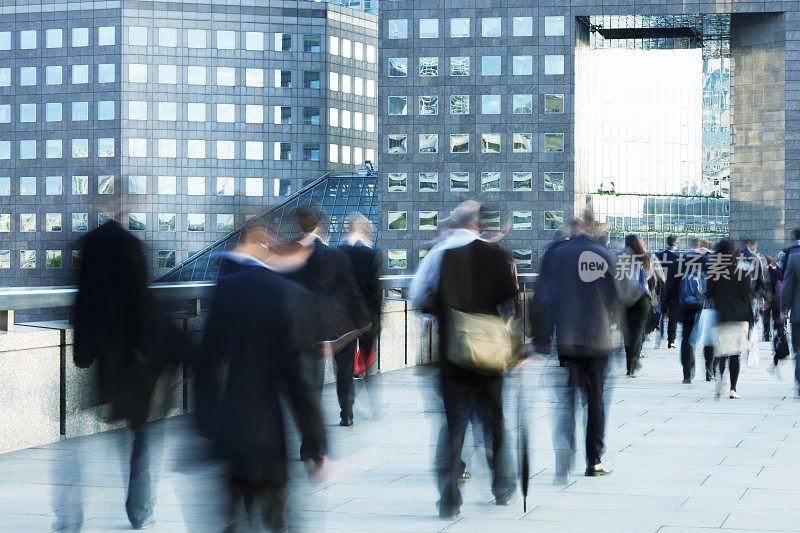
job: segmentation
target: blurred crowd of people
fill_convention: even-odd
[[[760,256],[755,240],[707,242],[696,237],[682,253],[675,236],[668,236],[665,250],[653,254],[639,235],[626,235],[622,248],[612,251],[610,232],[587,211],[569,221],[544,252],[532,295],[521,301],[516,269],[502,242],[505,232],[482,227],[483,206],[472,200],[460,203],[441,224],[440,235],[421,262],[408,291],[408,297],[436,328],[439,358],[436,374],[444,421],[434,459],[439,491],[438,513],[447,519],[460,514],[460,486],[471,479],[463,453],[468,426],[484,446],[492,476],[491,489],[497,505],[508,505],[516,496],[521,469],[523,497],[527,489],[527,435],[515,446],[505,426],[504,393],[509,378],[530,360],[552,353],[557,356],[561,381],[554,388],[560,402],[554,434],[556,484],[568,482],[576,455],[576,406],[586,405],[585,475],[604,476],[613,471],[603,460],[610,360],[623,351],[627,378],[636,378],[641,369],[646,336],[666,337],[667,349],[675,348],[681,323],[680,359],[684,384],[693,382],[696,349],[703,348],[706,381],[715,381],[716,393],[737,399],[741,357],[756,358],[756,325],[763,314],[763,340],[774,342],[773,368],[789,355],[788,333],[796,354],[800,349],[800,231],[794,231],[795,243],[774,259]],[[196,431],[209,443],[212,458],[225,466],[228,491],[227,532],[250,526],[279,532],[287,529],[286,486],[289,478],[286,414],[290,413],[301,436],[299,455],[312,479],[319,479],[325,471],[329,439],[320,403],[325,371],[335,374],[340,426],[354,425],[355,378],[369,376],[381,320],[380,256],[374,247],[374,228],[367,218],[356,212],[346,218],[348,234],[336,248],[326,242],[327,215],[319,206],[295,207],[287,221],[265,217],[250,219],[241,230],[238,245],[219,256],[221,274],[211,297],[201,343],[194,346],[173,324],[148,292],[141,244],[113,220],[84,236],[75,322],[74,363],[83,369],[95,364],[99,395],[93,403],[108,405],[107,418],[131,429],[132,448],[126,509],[131,525],[138,530],[152,525],[155,499],[149,465],[157,448],[158,428],[150,421],[163,415],[164,396],[191,380]],[[56,524],[80,530],[80,492],[61,490]],[[187,378],[175,384],[176,370],[183,365]],[[81,466],[73,457],[72,475],[80,476]],[[380,410],[378,397],[369,396],[374,410]]]

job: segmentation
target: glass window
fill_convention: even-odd
[[[353,57],[355,60],[362,61],[364,60],[364,44],[355,40],[353,43]]]
[[[11,259],[10,250],[0,250],[0,268],[9,269],[11,266]],[[2,229],[2,220],[0,220],[0,231],[9,231]],[[1,218],[4,215],[0,215]]]
[[[305,35],[303,39],[304,51],[305,52],[317,53],[321,51],[321,40],[319,35]]]
[[[408,21],[405,19],[397,19],[393,20],[389,20],[387,25],[388,35],[388,39],[404,39],[408,37],[408,33],[407,31],[408,25]]]
[[[388,63],[388,77],[407,77],[407,58],[389,58]]]
[[[230,177],[218,177],[216,181],[216,194],[219,196],[234,196],[234,178]]]
[[[529,269],[533,268],[532,255],[532,251],[529,249],[522,249],[518,250],[514,249],[516,250],[512,250],[512,259],[515,265],[519,269]]]
[[[450,57],[450,64],[451,68],[450,73],[451,76],[468,76],[470,73],[470,57]]]
[[[51,232],[58,232],[62,231],[62,217],[61,213],[46,213],[46,231]]]
[[[217,159],[234,159],[235,155],[235,141],[218,140],[216,143],[216,155]]]
[[[88,213],[72,213],[72,232],[83,232],[88,231]]]
[[[438,76],[438,57],[419,57],[419,76],[423,77]]]
[[[512,98],[512,105],[514,114],[532,114],[533,98],[531,94],[514,94]]]
[[[32,196],[36,195],[36,177],[20,177],[20,196]]]
[[[388,261],[388,269],[407,269],[407,250],[399,249],[390,249],[387,251]]]
[[[513,133],[513,153],[528,153],[532,152],[532,133]]]
[[[205,231],[205,214],[201,213],[191,213],[187,215],[187,227],[188,231],[199,231],[201,232]]]
[[[216,122],[231,123],[235,122],[235,104],[228,104],[218,103],[216,106]]]
[[[234,227],[234,218],[233,214],[217,214],[216,220],[217,224],[217,231],[224,232],[228,232],[233,231]]]
[[[274,160],[292,160],[291,143],[287,142],[274,142]]]
[[[0,107],[0,123],[6,123],[4,124],[10,123],[11,119],[11,108],[10,104],[2,104]],[[50,104],[46,104],[49,106]]]
[[[500,211],[486,211],[481,213],[481,222],[482,226],[489,230],[500,230]]]
[[[4,51],[11,50],[11,31],[4,31],[0,33],[0,50]]]
[[[62,48],[63,44],[63,33],[61,29],[46,29],[46,48]]]
[[[202,66],[187,66],[187,83],[190,85],[206,85],[206,67]]]
[[[533,36],[533,21],[532,17],[513,17],[513,36]]]
[[[36,122],[36,104],[20,104],[20,122],[23,123]]]
[[[338,73],[334,72],[329,72],[329,90],[332,91],[339,91],[339,77]]]
[[[329,36],[328,48],[328,52],[330,55],[339,56],[339,41],[338,37],[334,36]]]
[[[175,213],[158,213],[158,231],[163,231],[172,232],[176,231],[176,218],[177,218]]]
[[[469,191],[469,172],[450,172],[450,190],[453,192],[462,192]]]
[[[46,85],[62,85],[63,71],[62,66],[46,66]]]
[[[49,176],[45,178],[45,195],[62,195],[62,176]]]
[[[420,172],[418,178],[419,176],[419,192],[438,192],[438,173],[434,172]]]
[[[10,67],[4,67],[0,69],[0,87],[9,87],[11,83],[11,71]]]
[[[222,86],[235,86],[235,69],[232,67],[217,67],[217,85]]]
[[[103,195],[114,194],[115,189],[114,184],[114,175],[99,175],[98,178],[98,194]]]
[[[545,133],[544,138],[545,152],[564,152],[564,133]]]
[[[545,55],[545,75],[564,75],[564,55]]]
[[[129,101],[128,119],[133,120],[147,120],[148,116],[148,102],[144,101]]]
[[[407,134],[387,134],[388,150],[388,154],[407,154]]]
[[[429,38],[438,38],[439,34],[439,30],[438,26],[439,20],[437,19],[420,19],[419,24],[419,37],[424,39]]]
[[[513,75],[533,75],[533,65],[532,56],[513,56]]]
[[[388,115],[407,115],[407,96],[388,96]]]
[[[501,114],[501,95],[482,95],[482,99],[481,114]]]
[[[20,250],[20,268],[25,269],[32,269],[36,267],[36,250]]]
[[[20,143],[20,159],[36,159],[36,140],[21,140]]]
[[[482,75],[487,76],[497,76],[501,75],[501,56],[482,56]]]
[[[188,195],[205,195],[205,177],[193,177],[189,176],[191,177],[187,177],[187,189]]]
[[[563,211],[545,211],[544,216],[544,229],[549,230],[556,230],[560,229],[563,225]]]
[[[512,176],[513,184],[513,191],[532,191],[532,172],[513,172]]]
[[[532,211],[512,211],[512,229],[517,230],[532,230]]]
[[[231,50],[235,49],[235,31],[218,30],[216,33],[216,48],[219,50]]]
[[[98,101],[98,120],[113,120],[115,117],[115,103],[112,99],[112,101]]]
[[[158,268],[174,268],[176,264],[176,252],[173,250],[158,250],[157,255],[157,264]]]
[[[257,32],[249,31],[245,33],[245,49],[249,51],[264,51],[264,36],[263,32]]]
[[[245,107],[246,123],[257,124],[263,123],[263,105],[249,104]]]
[[[545,191],[564,191],[564,172],[544,172],[543,187]]]
[[[171,28],[159,28],[158,33],[158,40],[159,46],[164,47],[177,47],[177,29]]]
[[[248,87],[264,87],[264,70],[260,68],[247,68],[245,72],[246,74],[246,81],[245,85]]]
[[[275,106],[274,111],[274,120],[275,124],[292,124],[292,115],[290,106]]]
[[[36,67],[20,67],[20,86],[33,86],[37,84],[36,75]]]
[[[106,46],[115,44],[115,26],[108,26],[104,27],[98,27],[98,46]]]
[[[438,153],[438,134],[419,134],[418,138],[419,144],[419,153]]]
[[[0,160],[6,160],[10,159],[11,143],[10,141],[0,141]]]
[[[320,109],[317,107],[304,107],[303,110],[303,123],[307,125],[320,125]]]
[[[176,102],[158,102],[158,120],[165,121],[176,121],[177,111],[177,106]]]
[[[340,124],[342,128],[349,129],[351,128],[351,110],[341,109],[341,122]]]
[[[72,158],[87,158],[89,153],[89,148],[88,139],[72,139]]]
[[[469,134],[450,134],[450,153],[469,153]]]
[[[470,18],[450,18],[450,38],[462,38],[470,36]]]
[[[346,74],[342,74],[341,79],[341,89],[343,93],[349,94],[351,91],[351,76]]]
[[[89,79],[89,65],[73,65],[72,68],[72,80],[71,80],[73,84],[84,84],[88,83]]]
[[[501,37],[501,17],[491,17],[489,18],[482,18],[482,37]]]
[[[89,32],[88,28],[72,28],[72,47],[85,47],[89,45]]]
[[[419,115],[438,115],[438,96],[419,96]]]
[[[377,46],[369,44],[365,46],[366,52],[366,62],[373,64],[377,63]]]
[[[470,113],[469,95],[451,95],[450,100],[450,110],[451,114],[466,115]]]
[[[275,33],[274,38],[274,51],[292,51],[292,35],[288,33]]]
[[[307,89],[320,89],[320,75],[319,71],[304,71],[303,76],[303,87]]]
[[[187,42],[188,48],[192,48],[196,49],[201,48],[206,48],[206,30],[200,29],[188,29],[187,32]]]
[[[320,161],[320,145],[316,143],[303,143],[303,161]]]
[[[263,142],[259,141],[245,141],[245,159],[250,160],[264,160],[263,151]]]
[[[24,30],[20,32],[20,49],[35,49],[37,46],[37,30]]]
[[[177,67],[174,65],[158,65],[159,79],[159,83],[166,84],[176,84],[177,78]]]
[[[115,64],[98,64],[98,83],[111,83],[115,82]]]
[[[500,191],[500,182],[501,176],[500,172],[496,172],[481,172],[481,191],[494,192]]]
[[[46,141],[46,158],[62,158],[62,139],[50,139]]]
[[[97,142],[98,146],[98,157],[115,157],[115,138],[98,138]]]
[[[132,46],[147,46],[148,42],[148,27],[139,27],[133,26],[129,28],[129,40],[128,44]]]
[[[146,231],[146,213],[130,213],[128,220],[128,231]]]
[[[481,134],[481,149],[482,153],[500,153],[501,149],[501,134]]]
[[[157,148],[157,157],[168,158],[175,158],[177,154],[177,141],[174,139],[158,139]]]
[[[545,36],[564,36],[564,24],[565,20],[563,16],[549,16],[545,18],[544,26],[545,28]]]
[[[387,173],[388,187],[388,192],[407,192],[407,173]]]
[[[421,211],[418,213],[419,219],[419,230],[434,230],[438,229],[438,220],[437,222],[438,215],[438,211]]]
[[[128,144],[129,150],[128,157],[147,157],[147,140],[142,138],[129,138],[129,142]]]
[[[545,94],[545,113],[550,114],[564,113],[564,94]]]
[[[255,196],[259,197],[263,196],[263,178],[245,178],[245,196],[255,197]]]
[[[407,230],[407,212],[403,211],[387,211],[388,230]]]
[[[134,194],[146,194],[147,190],[146,184],[147,184],[146,176],[136,175],[130,175],[128,182],[128,193],[133,195]]]
[[[276,69],[275,73],[275,77],[276,87],[287,88],[292,88],[292,70],[282,70]]]
[[[177,176],[158,176],[158,195],[175,195],[177,191]]]
[[[190,122],[204,122],[206,119],[206,103],[187,103],[187,120]]]
[[[366,82],[366,96],[369,98],[376,98],[376,80],[371,79],[367,79]]]
[[[72,195],[88,195],[88,176],[72,176]]]
[[[0,214],[0,232],[6,233],[11,231],[10,230],[11,223],[10,218],[10,214],[6,213],[2,213],[4,214]],[[0,251],[0,259],[3,259],[2,255],[4,251]],[[7,266],[3,268],[8,268]]]

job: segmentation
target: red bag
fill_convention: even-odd
[[[354,376],[358,376],[367,372],[374,362],[374,357],[375,343],[373,342],[369,354],[365,354],[361,349],[360,340],[357,344],[355,355]]]

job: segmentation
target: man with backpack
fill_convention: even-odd
[[[792,349],[795,355],[795,385],[800,387],[800,252],[800,228],[796,228],[793,232],[794,245],[787,249],[783,262],[783,278],[780,299],[781,323],[788,317],[791,321]],[[800,394],[800,388],[797,393]]]
[[[677,246],[677,237],[674,235],[669,235],[666,240],[667,248],[658,254],[657,257],[666,275],[665,287],[661,295],[661,337],[664,338],[664,325],[667,325],[667,348],[674,348],[675,344],[677,328],[679,305],[679,291],[680,287],[679,262],[679,257],[676,252]]]
[[[682,324],[681,359],[683,370],[683,384],[691,383],[693,377],[695,365],[694,347],[690,339],[696,323],[703,308],[705,253],[701,247],[701,240],[695,237],[691,242],[691,248],[682,256],[678,275],[680,280],[678,293],[679,319]],[[706,352],[706,380],[711,381],[711,362]]]

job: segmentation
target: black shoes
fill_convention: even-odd
[[[445,519],[452,519],[456,517],[460,514],[460,506],[452,504],[448,504],[444,505],[440,501],[436,503],[439,510],[439,517]]]
[[[688,378],[684,378],[682,382],[684,384],[691,384],[692,380]]]
[[[340,421],[339,425],[344,427],[348,427],[353,425],[353,418],[351,417],[342,417]]]
[[[506,506],[513,502],[514,495],[514,491],[509,491],[495,497],[495,501],[496,505],[501,506]]]
[[[670,349],[675,348],[675,344],[674,342],[670,342],[669,344],[668,342],[667,348]]]

